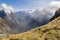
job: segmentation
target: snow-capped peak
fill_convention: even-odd
[[[6,6],[8,5],[4,3],[0,5],[2,6],[2,7],[5,12],[6,14],[7,12],[7,15],[11,13],[11,12],[15,12],[14,11],[12,7],[13,6]]]

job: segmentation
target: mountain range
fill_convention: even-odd
[[[60,33],[60,10],[59,7],[56,6],[56,5],[51,6],[52,4],[47,6],[47,7],[44,8],[36,9],[35,10],[22,10],[22,11],[21,10],[16,12],[13,9],[11,6],[8,6],[6,4],[3,4],[1,5],[2,6],[2,9],[0,10],[0,40],[60,40],[60,34],[59,33]],[[58,9],[58,10],[57,9]],[[56,10],[57,10],[57,11]]]
[[[43,26],[42,26],[32,29],[29,31],[23,33],[17,34],[13,34],[12,36],[12,34],[4,36],[5,37],[0,38],[0,40],[60,40],[60,16],[58,17],[52,21],[47,24]]]
[[[45,9],[45,8],[42,8],[41,10],[36,9],[36,10],[33,11],[32,10],[27,10],[27,11],[18,11],[18,12],[15,12],[9,8],[8,6],[7,7],[3,7],[3,9],[2,10],[0,10],[0,17],[1,17],[1,19],[3,19],[9,27],[11,32],[10,32],[12,34],[12,33],[21,33],[21,32],[24,32],[30,30],[31,29],[39,26],[41,26],[48,23],[50,21],[50,18],[53,16],[53,13],[48,10]],[[9,34],[9,33],[7,32]],[[3,28],[3,27],[2,28]],[[7,30],[8,31],[8,30]]]

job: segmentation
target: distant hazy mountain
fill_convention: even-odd
[[[51,11],[44,8],[40,9],[42,10],[35,9],[37,10],[31,11],[33,10],[29,11],[30,10],[26,11],[19,11],[15,13],[16,17],[20,20],[21,27],[24,27],[25,30],[28,30],[32,28],[36,28],[35,27],[43,25],[49,22],[51,17],[54,15],[52,14],[54,13],[50,12]]]
[[[8,9],[4,9],[0,10],[0,17],[4,19],[7,23],[11,29],[14,29],[11,31],[14,31],[14,33],[18,33],[26,31],[31,29],[45,24],[49,22],[50,18],[53,16],[51,12],[43,8],[42,10],[38,10],[32,11],[28,12],[30,11],[22,11],[14,12],[9,9],[8,8],[9,11],[6,10]]]
[[[49,22],[51,17],[54,16],[51,14],[53,14],[50,10],[43,8],[39,10],[37,9],[33,11],[32,10],[22,11],[15,12],[10,8],[8,8],[10,7],[4,4],[5,6],[5,8],[2,4],[3,8],[4,9],[0,10],[0,17],[4,19],[7,23],[11,29],[15,30],[15,33],[18,33],[26,31],[31,29],[45,24]]]

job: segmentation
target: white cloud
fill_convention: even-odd
[[[9,13],[14,12],[13,9],[13,7],[11,6],[6,5],[8,4],[2,3],[1,5],[4,10],[7,14],[11,14]]]
[[[60,1],[52,1],[50,4],[50,6],[60,8]]]
[[[48,5],[48,9],[53,12],[55,12],[59,7],[60,9],[60,1],[53,1]]]

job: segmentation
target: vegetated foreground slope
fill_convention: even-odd
[[[0,40],[60,40],[60,17],[57,18],[51,22],[43,26],[41,26],[37,28],[36,28],[24,33],[11,35],[3,36],[5,37],[0,38]]]

